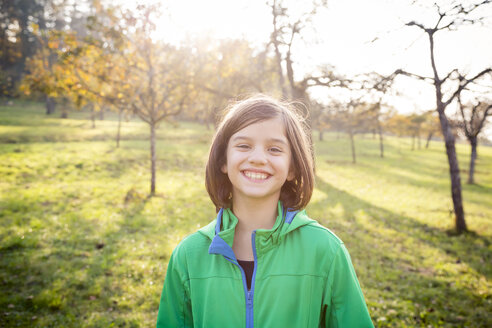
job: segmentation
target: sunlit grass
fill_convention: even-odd
[[[123,124],[121,147],[115,149],[116,115],[110,113],[92,129],[88,112],[70,113],[70,119],[47,117],[40,105],[25,103],[20,106],[0,107],[0,309],[0,327],[150,327],[155,325],[158,304],[167,263],[173,247],[185,236],[214,218],[215,212],[204,188],[204,167],[212,131],[194,123],[162,124],[158,131],[157,196],[148,198],[150,174],[148,126],[134,118]],[[432,142],[429,149],[410,150],[410,139],[387,137],[384,158],[379,158],[379,144],[369,136],[356,138],[357,164],[351,164],[350,143],[343,135],[325,134],[325,142],[316,142],[317,162],[317,186],[307,212],[342,237],[350,252],[375,324],[382,327],[491,327],[492,227],[492,148],[480,147],[476,176],[477,185],[463,184],[464,205],[471,234],[449,237],[448,232],[453,226],[448,170],[443,143]],[[466,181],[469,147],[458,143],[457,148],[462,174],[462,183]]]

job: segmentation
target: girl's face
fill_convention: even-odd
[[[244,200],[271,200],[277,202],[280,196],[281,188],[286,180],[291,180],[295,177],[291,167],[291,151],[281,118],[275,118],[252,124],[233,134],[229,140],[227,148],[227,162],[221,169],[230,179],[233,189],[233,202]]]

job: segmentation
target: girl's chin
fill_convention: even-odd
[[[275,200],[273,201],[277,202],[280,196],[280,190],[277,192],[263,192],[251,190],[244,190],[240,191],[237,191],[233,193],[235,199],[236,197],[236,201],[238,200],[257,201],[261,202],[271,200]]]

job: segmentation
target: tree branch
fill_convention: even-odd
[[[469,79],[463,78],[465,77],[460,76],[460,85],[457,90],[453,93],[447,101],[443,102],[444,106],[444,108],[448,106],[466,87],[469,84],[473,82],[484,75],[489,73],[492,72],[492,68],[488,68],[483,70],[477,74],[473,77]]]
[[[433,83],[434,81],[434,79],[430,77],[427,77],[412,73],[405,71],[401,69],[397,69],[393,74],[394,75],[403,75],[416,78],[424,81]]]
[[[214,89],[211,88],[202,84],[196,84],[199,88],[210,93],[220,96],[224,98],[234,98],[234,96],[224,92]]]

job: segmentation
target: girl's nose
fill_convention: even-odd
[[[248,160],[250,163],[259,164],[266,164],[267,161],[265,152],[261,149],[255,148],[250,154]]]

